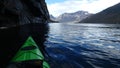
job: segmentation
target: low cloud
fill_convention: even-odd
[[[75,12],[81,10],[87,11],[91,13],[96,13],[101,11],[107,8],[116,4],[120,2],[120,0],[66,0],[63,2],[56,3],[50,4],[48,4],[48,9],[50,13],[51,14],[55,16],[57,16],[63,13],[67,12],[68,13]]]

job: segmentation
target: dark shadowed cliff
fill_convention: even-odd
[[[104,10],[103,11],[89,17],[81,21],[80,22],[80,23],[84,23],[82,22],[87,23],[120,23],[120,3],[116,5],[115,5]]]
[[[0,26],[9,26],[18,25],[32,23],[40,23],[44,22],[49,19],[49,14],[44,0],[28,0],[30,1],[26,0],[0,0]]]
[[[49,20],[49,15],[45,1],[46,0],[0,0],[0,46],[1,44],[0,51],[0,59],[1,63],[0,64],[0,68],[6,68],[6,67],[9,63],[10,61],[19,49],[23,44],[28,37],[31,36],[32,36],[35,41],[40,49],[44,54],[45,49],[44,42],[46,40],[48,29],[47,21]]]

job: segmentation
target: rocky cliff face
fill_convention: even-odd
[[[43,53],[45,53],[45,49],[44,42],[46,39],[48,30],[48,26],[46,22],[49,20],[49,14],[47,9],[46,4],[44,0],[0,0],[0,46],[1,44],[0,51],[0,61],[2,61],[2,63],[0,63],[0,68],[6,68],[6,67],[9,63],[16,53],[20,48],[29,36],[32,36],[38,46],[42,52]],[[16,27],[13,27],[14,26]]]
[[[46,4],[44,0],[0,0],[0,26],[8,26],[6,27],[11,26],[20,25],[24,24],[33,23],[42,23],[48,20],[49,18],[49,14],[47,9]]]

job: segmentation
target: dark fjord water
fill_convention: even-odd
[[[47,51],[51,57],[49,63],[50,61],[51,68],[120,68],[120,25],[110,24],[69,24],[51,23],[53,24],[49,24],[50,28],[49,34],[48,34],[49,36],[46,41],[45,44],[47,47]]]

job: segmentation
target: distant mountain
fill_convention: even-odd
[[[85,22],[83,23],[120,23],[120,3],[116,5],[115,5],[104,10],[96,14],[86,18],[87,19],[85,19],[79,22],[81,23]]]
[[[56,18],[52,15],[50,15],[50,18],[51,20],[55,20]]]
[[[50,15],[50,19],[49,22],[58,22],[54,16],[52,15]]]
[[[66,13],[62,14],[56,18],[57,21],[62,22],[78,22],[82,20],[91,15],[93,14],[91,14],[86,11],[78,11],[74,13]]]

